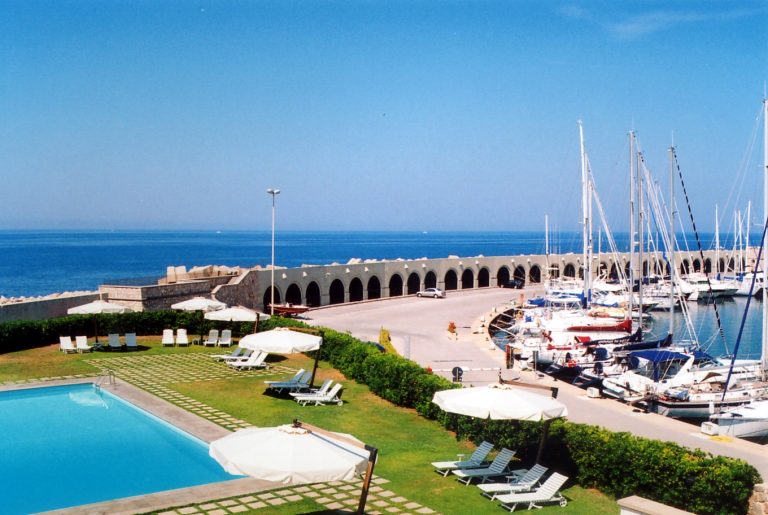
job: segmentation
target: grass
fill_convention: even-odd
[[[327,364],[322,363],[318,373],[318,382],[328,377],[344,384],[343,406],[301,407],[289,398],[266,394],[262,377],[246,376],[166,385],[174,390],[257,426],[272,426],[288,423],[295,418],[334,431],[348,433],[379,449],[379,459],[375,473],[389,480],[387,487],[398,494],[443,513],[500,513],[499,505],[481,497],[477,488],[460,484],[451,477],[442,477],[434,472],[429,464],[433,461],[452,459],[457,453],[471,454],[473,446],[466,442],[457,442],[454,436],[437,423],[420,417],[412,410],[396,407],[372,394],[367,387],[348,380]],[[105,358],[144,354],[169,354],[206,352],[202,347],[176,348],[161,348],[158,338],[142,338],[138,341],[147,348],[138,352],[100,352],[92,354],[64,355],[53,346],[0,355],[0,382],[16,381],[34,378],[97,373],[96,369],[83,361],[90,358]],[[544,508],[545,512],[568,514],[616,514],[616,501],[596,491],[574,486],[563,492],[569,502],[566,508],[554,506]],[[283,508],[270,508],[270,513],[325,513],[321,505],[309,501],[294,503]],[[297,368],[311,369],[313,362],[303,354],[287,358],[275,357],[281,364]]]

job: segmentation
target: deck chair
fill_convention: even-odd
[[[541,480],[549,468],[536,464],[521,476],[513,477],[509,482],[501,483],[490,483],[478,485],[483,495],[493,500],[498,496],[503,494],[527,492],[531,491]]]
[[[217,361],[225,361],[234,360],[246,357],[250,354],[251,350],[240,347],[236,347],[228,354],[214,354],[210,356]],[[243,354],[248,353],[247,356]]]
[[[563,497],[559,491],[569,478],[558,473],[553,473],[537,490],[525,493],[513,493],[496,496],[496,500],[502,502],[501,506],[511,512],[515,510],[518,504],[528,504],[527,509],[540,508],[539,503],[558,502],[561,507],[565,507],[568,501]]]
[[[297,395],[294,398],[300,405],[305,406],[309,404],[313,404],[317,406],[329,403],[335,403],[340,406],[343,402],[340,397],[340,393],[342,389],[342,385],[340,383],[336,383],[326,394],[320,394],[320,392]]]
[[[108,334],[108,345],[110,350],[123,350],[122,342],[121,344],[120,339],[119,334],[115,333]]]
[[[465,469],[480,468],[487,465],[486,458],[493,448],[493,444],[483,441],[475,450],[467,460],[459,461],[453,461],[433,462],[431,465],[435,467],[435,471],[445,477],[449,474],[451,470],[460,469]]]
[[[176,337],[175,341],[176,345],[181,346],[188,346],[189,342],[186,328],[178,328],[176,331]]]
[[[175,342],[174,341],[173,330],[171,329],[164,329],[163,331],[162,342],[162,346],[174,346]]]
[[[136,333],[126,333],[125,335],[125,339],[126,349],[130,351],[133,350],[138,350],[138,347],[136,337]]]
[[[232,335],[230,329],[226,329],[222,331],[222,332],[218,342],[218,346],[225,347],[223,346],[230,347],[232,344]]]
[[[286,381],[264,381],[268,384],[267,389],[275,390],[277,393],[281,393],[285,390],[292,392],[296,392],[310,388],[309,387],[309,382],[312,375],[312,371],[304,371],[302,368],[296,376],[290,380]]]
[[[74,345],[70,336],[65,336],[60,337],[60,350],[65,353],[75,353],[78,351]]]
[[[489,478],[504,475],[511,460],[516,452],[503,448],[497,455],[490,466],[484,468],[462,469],[452,470],[452,473],[457,476],[458,481],[468,485],[475,478],[480,479],[482,483],[488,482]]]
[[[219,341],[219,331],[216,329],[211,329],[208,334],[207,339],[202,342],[202,345],[207,346],[217,346]]]
[[[255,352],[245,359],[240,359],[227,362],[227,365],[236,369],[237,370],[241,370],[257,368],[268,368],[268,365],[264,362],[269,353],[259,352]]]
[[[78,352],[91,352],[93,347],[87,344],[87,336],[76,336],[75,341],[76,339],[76,348]]]
[[[320,395],[318,396],[326,395],[329,391],[334,381],[330,379],[326,379],[319,388],[312,389],[306,392],[290,392],[290,395],[294,397],[312,395]],[[306,388],[310,387],[307,383]]]

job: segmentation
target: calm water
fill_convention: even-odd
[[[106,392],[97,392],[91,384],[43,388],[0,393],[0,488],[3,506],[1,512],[11,514],[30,513],[233,479],[219,464],[209,457],[207,445]]]

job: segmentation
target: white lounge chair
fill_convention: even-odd
[[[227,362],[227,365],[239,370],[258,368],[266,368],[269,366],[264,362],[269,353],[258,352],[260,353],[255,352],[247,358]]]
[[[290,392],[290,395],[294,397],[313,395],[322,396],[326,395],[329,391],[334,381],[330,379],[326,379],[319,388],[312,389],[306,392]],[[309,387],[308,383],[306,386]],[[311,379],[311,372],[310,377]]]
[[[136,337],[136,333],[126,333],[125,335],[125,339],[126,349],[130,351],[131,350],[138,350],[138,347]]]
[[[123,350],[122,342],[121,344],[120,339],[119,334],[115,333],[108,334],[108,345],[110,350]]]
[[[541,480],[549,468],[537,464],[520,476],[512,477],[509,482],[501,483],[490,483],[478,485],[483,495],[493,500],[500,495],[511,493],[518,493],[531,491]]]
[[[483,467],[487,465],[486,458],[493,448],[493,444],[483,441],[475,450],[467,460],[459,461],[453,461],[433,462],[431,465],[435,467],[435,471],[444,476],[447,476],[451,470],[460,469],[467,469]]]
[[[78,352],[92,352],[92,347],[87,342],[87,336],[76,336],[75,341],[76,339],[76,348]]]
[[[317,406],[329,403],[335,403],[339,405],[344,404],[340,397],[340,393],[342,389],[342,385],[340,383],[336,383],[326,394],[320,394],[319,392],[300,395],[296,395],[294,398],[300,405],[305,406],[309,404],[313,404]]]
[[[221,336],[218,341],[218,345],[222,347],[230,347],[232,344],[232,334],[230,329],[226,329],[222,331]]]
[[[508,466],[516,452],[503,448],[497,455],[489,467],[484,468],[464,469],[452,470],[452,473],[457,476],[458,481],[468,485],[475,478],[480,479],[482,483],[487,482],[489,478],[505,475]]]
[[[285,381],[265,381],[268,385],[267,390],[272,389],[281,394],[284,390],[288,390],[290,392],[296,392],[310,388],[309,387],[309,382],[313,372],[301,370],[291,380]]]
[[[178,328],[176,331],[176,338],[175,343],[179,346],[188,346],[189,342],[186,328]]]
[[[217,346],[219,341],[219,331],[216,329],[210,329],[207,339],[201,343],[205,346]]]
[[[78,351],[74,345],[70,336],[60,336],[60,350],[65,353],[75,353]]]
[[[164,329],[163,331],[162,342],[162,346],[174,346],[175,342],[174,341],[173,330],[171,329]]]
[[[512,493],[503,495],[499,495],[495,498],[502,503],[501,506],[511,512],[514,511],[519,504],[528,504],[527,509],[540,508],[540,503],[558,502],[561,507],[567,506],[567,500],[563,497],[559,491],[569,478],[558,473],[553,473],[538,489],[532,492],[522,493]]]
[[[236,347],[228,354],[214,354],[210,356],[217,361],[224,361],[235,360],[247,357],[251,353],[250,349],[240,347]]]

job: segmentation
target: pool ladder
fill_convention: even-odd
[[[108,369],[100,376],[99,376],[94,384],[95,388],[100,389],[104,381],[106,380],[108,385],[112,386],[116,385],[115,373],[112,369]]]

